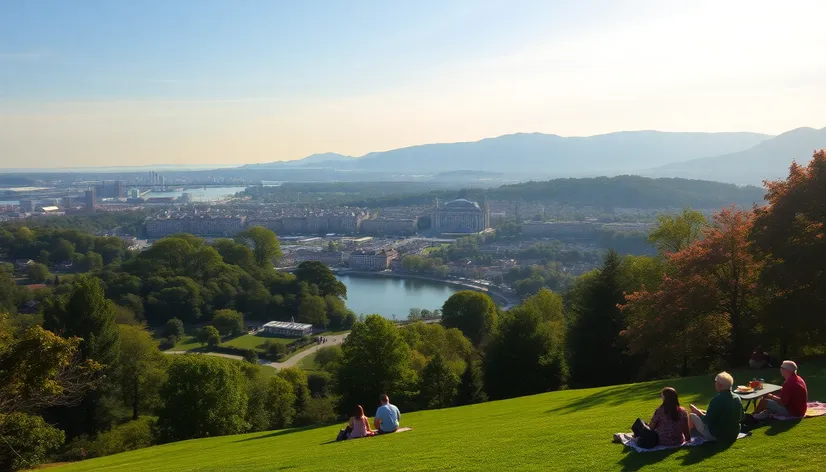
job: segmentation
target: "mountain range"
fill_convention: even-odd
[[[709,133],[643,131],[626,131],[586,137],[568,137],[538,133],[519,133],[470,142],[427,144],[371,153],[358,157],[333,153],[315,154],[299,160],[247,165],[241,169],[278,169],[295,168],[355,171],[388,172],[403,174],[436,174],[470,169],[538,179],[542,178],[632,174],[661,177],[680,177],[702,179],[741,184],[759,184],[765,179],[774,179],[784,176],[793,158],[802,163],[808,162],[815,148],[826,147],[826,129],[800,128],[775,136],[748,132]]]

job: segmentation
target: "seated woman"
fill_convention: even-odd
[[[364,411],[361,405],[357,405],[353,416],[350,420],[348,425],[351,429],[349,436],[350,439],[372,436],[375,434],[372,430],[369,424],[368,418],[365,416]]]
[[[670,387],[665,387],[661,393],[662,405],[656,409],[649,425],[638,418],[632,427],[637,445],[643,448],[652,448],[658,446],[678,446],[690,440],[690,436],[687,411],[680,407],[676,390]]]
[[[661,393],[662,405],[655,411],[650,423],[649,427],[658,433],[659,439],[659,445],[666,446],[676,446],[690,440],[688,417],[687,411],[679,405],[678,395],[675,389],[670,387],[665,387]]]

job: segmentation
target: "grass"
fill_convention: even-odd
[[[321,370],[321,366],[316,362],[317,353],[312,353],[314,354],[309,355],[302,359],[298,362],[297,367],[307,371],[314,371]]]
[[[713,395],[711,375],[698,377],[579,390],[570,390],[449,409],[403,414],[402,425],[414,427],[414,431],[395,435],[336,443],[334,439],[341,425],[305,428],[194,440],[149,448],[64,466],[60,471],[147,470],[159,472],[193,470],[204,471],[353,470],[369,468],[385,461],[392,469],[401,471],[464,470],[549,470],[572,471],[639,470],[665,471],[683,467],[692,470],[826,470],[826,417],[787,422],[775,422],[755,430],[753,436],[736,442],[729,449],[710,444],[699,447],[640,454],[611,443],[612,432],[628,431],[636,416],[648,419],[659,404],[658,393],[663,386],[671,385],[681,393],[681,403],[705,406]],[[803,365],[801,370],[808,383],[811,400],[826,400],[826,363]],[[772,369],[767,371],[735,373],[735,380],[743,383],[757,374],[769,381],[779,381],[779,373]]]
[[[295,338],[285,338],[262,336],[251,334],[241,335],[221,343],[220,346],[242,349],[251,349],[263,352],[263,346],[266,340],[270,340],[273,342],[279,342],[285,345],[295,340]]]
[[[197,341],[193,335],[185,335],[181,337],[176,345],[168,350],[179,351],[188,351],[202,347],[202,345]]]

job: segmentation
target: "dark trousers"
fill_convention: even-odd
[[[637,439],[636,442],[637,446],[647,449],[652,448],[657,446],[659,441],[658,434],[653,430],[642,420],[639,417],[634,423],[632,427],[632,431]]]

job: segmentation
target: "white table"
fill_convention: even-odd
[[[764,383],[762,388],[753,390],[753,392],[741,394],[736,391],[732,391],[742,399],[740,400],[746,400],[747,402],[743,409],[745,413],[752,403],[756,406],[757,402],[764,396],[781,390],[783,386],[768,383]]]

